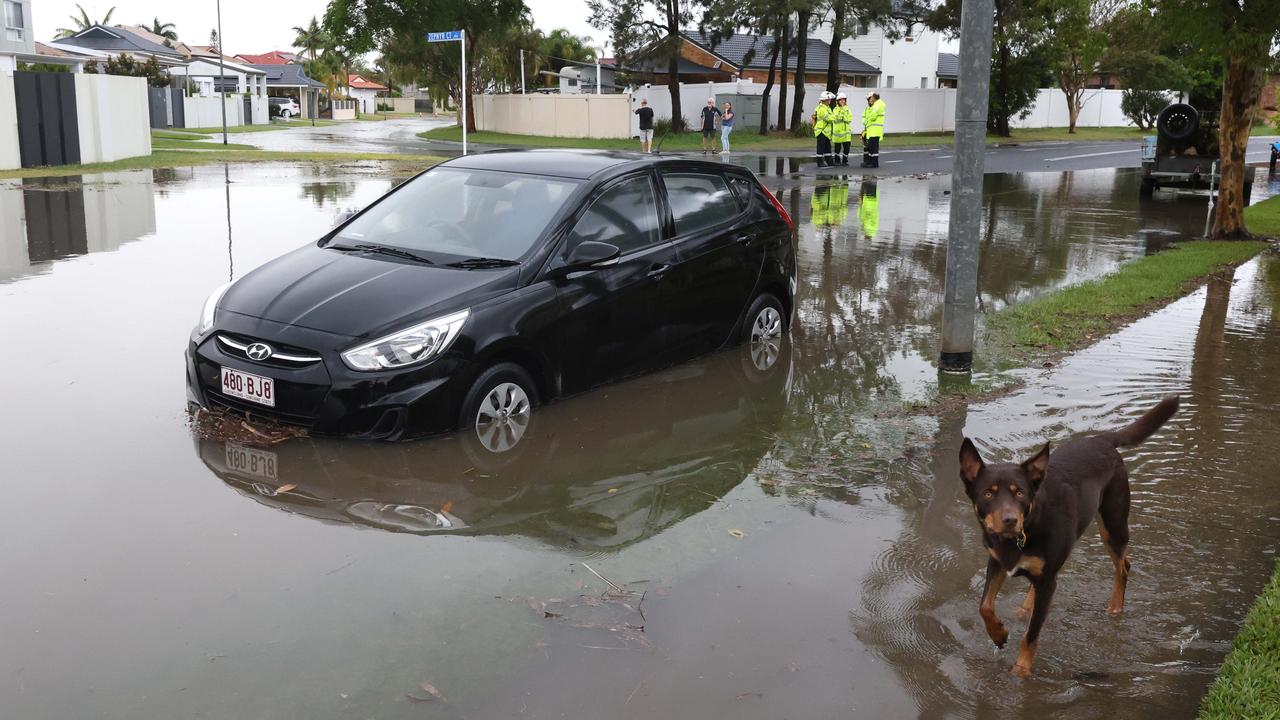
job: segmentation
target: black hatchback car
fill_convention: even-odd
[[[763,363],[775,356],[792,314],[796,267],[791,217],[749,171],[731,165],[624,153],[546,150],[484,153],[442,162],[402,184],[318,240],[265,264],[209,296],[187,348],[188,399],[201,406],[244,412],[306,427],[316,433],[395,439],[476,425],[491,426],[494,433],[521,434],[533,407],[540,403],[674,363],[735,343],[753,339]]]

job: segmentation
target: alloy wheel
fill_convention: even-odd
[[[487,393],[477,412],[475,427],[477,438],[483,447],[493,453],[502,453],[514,448],[522,439],[529,426],[531,406],[527,393],[518,385],[511,382],[505,382],[497,385]]]
[[[775,364],[781,352],[782,334],[782,318],[777,309],[771,306],[766,306],[757,315],[752,325],[749,346],[749,350],[752,362],[758,370],[767,370]]]

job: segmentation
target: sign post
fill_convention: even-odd
[[[433,32],[428,33],[427,38],[428,43],[459,41],[461,50],[461,79],[462,83],[461,90],[461,117],[460,122],[462,129],[462,155],[467,155],[467,106],[469,91],[467,83],[467,69],[465,49],[465,30],[452,30],[454,31]]]

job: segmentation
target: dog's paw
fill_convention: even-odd
[[[1031,674],[1032,670],[1029,665],[1016,664],[1011,668],[1010,673],[1015,676],[1024,679],[1028,678]]]
[[[1117,617],[1123,614],[1124,610],[1123,604],[1117,605],[1112,604],[1108,604],[1107,609],[1108,614],[1113,617]]]
[[[990,630],[990,636],[996,647],[1002,649],[1004,648],[1008,638],[1008,632],[1003,625],[1000,625]]]

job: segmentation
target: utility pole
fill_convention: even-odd
[[[218,40],[219,83],[221,87],[219,91],[219,96],[221,109],[223,144],[228,145],[227,130],[225,86],[225,71],[223,59],[225,44],[221,24],[220,0],[217,0],[216,6],[217,10]]]
[[[520,80],[521,94],[525,94],[525,79],[524,56],[524,51],[522,47],[520,50]]]
[[[972,367],[978,271],[978,243],[981,227],[985,142],[989,92],[994,0],[965,0],[961,8],[959,73],[956,103],[953,173],[946,261],[941,354],[940,367],[943,372],[968,373]]]

